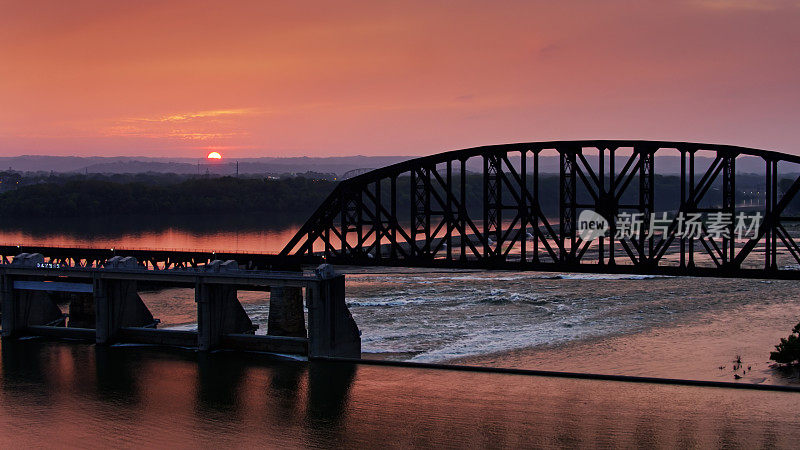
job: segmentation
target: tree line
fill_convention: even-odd
[[[86,217],[147,214],[199,214],[272,212],[281,213],[310,214],[334,188],[337,182],[313,173],[303,175],[279,178],[265,177],[190,177],[159,174],[143,174],[123,176],[74,175],[41,177],[34,182],[24,178],[16,189],[0,192],[0,218],[15,217],[43,218],[52,217]],[[674,211],[679,206],[680,192],[680,180],[678,176],[656,175],[654,198],[656,211]],[[546,216],[554,217],[558,214],[560,190],[558,175],[542,174],[539,179],[539,202]],[[477,218],[482,214],[483,178],[482,174],[469,174],[465,181],[465,197],[469,214]],[[411,207],[412,193],[410,178],[405,176],[397,179],[397,208],[401,217],[405,217]],[[745,201],[759,190],[756,177],[749,181],[746,176],[740,181],[737,176],[737,202]],[[634,180],[620,199],[621,204],[638,204],[638,180]],[[721,202],[718,182],[712,188],[701,206],[712,207]],[[577,197],[580,204],[593,204],[593,199],[579,180]],[[389,206],[390,181],[384,180],[381,185],[382,203]],[[500,187],[504,204],[515,205],[515,198],[507,187]],[[432,187],[442,199],[447,199],[444,191],[434,182]],[[781,190],[788,188],[789,180],[781,180]],[[455,188],[457,198],[460,198],[460,181]],[[800,198],[789,209],[797,209]]]
[[[137,181],[117,182],[87,177],[28,185],[0,194],[0,213],[3,217],[20,216],[35,218],[58,217],[83,217],[137,214],[194,214],[264,212],[302,212],[311,211],[322,202],[334,186],[335,182],[302,177],[270,179],[223,177],[194,178],[172,183],[154,183]]]

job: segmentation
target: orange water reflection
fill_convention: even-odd
[[[154,229],[129,230],[125,229],[115,232],[112,226],[100,232],[94,232],[86,229],[61,227],[52,231],[37,229],[32,231],[21,227],[0,229],[0,243],[12,245],[70,246],[81,247],[112,248],[135,248],[185,250],[195,250],[270,253],[279,252],[294,235],[299,228],[295,223],[272,228],[265,226],[260,228],[244,227],[217,228],[161,227]]]
[[[201,446],[248,447],[490,447],[700,447],[793,447],[800,438],[800,413],[795,394],[478,373],[326,363],[280,362],[255,355],[211,354],[132,348],[100,348],[82,344],[23,341],[3,344],[0,378],[0,447],[44,446],[117,447],[146,446],[194,448]]]

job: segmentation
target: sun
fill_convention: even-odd
[[[211,151],[207,156],[207,159],[212,160],[218,160],[222,159],[222,157],[220,153],[215,151]]]

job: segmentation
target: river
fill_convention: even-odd
[[[83,344],[29,340],[0,345],[0,448],[36,447],[87,448],[306,448],[452,448],[456,447],[509,448],[553,447],[736,448],[794,448],[800,437],[797,393],[766,392],[475,373],[434,370],[272,360],[261,355],[209,354],[164,349],[104,348]]]
[[[204,355],[178,350],[96,346],[34,340],[2,344],[0,428],[12,431],[34,446],[57,439],[69,446],[142,445],[194,447],[211,438],[231,446],[322,446],[452,444],[499,446],[547,444],[567,445],[658,446],[788,446],[799,437],[796,394],[629,384],[625,383],[368,366],[332,365],[274,360],[263,356],[222,353]],[[433,362],[767,384],[796,384],[798,375],[775,370],[768,361],[769,351],[800,319],[800,286],[790,281],[703,279],[674,277],[407,269],[364,269],[341,267],[347,275],[347,302],[363,334],[363,358]],[[0,243],[278,252],[298,228],[298,222],[252,217],[239,219],[197,218],[154,218],[133,224],[121,219],[85,224],[68,222],[3,225]],[[191,291],[172,289],[141,294],[162,327],[193,328],[195,304]],[[242,291],[239,298],[262,334],[266,329],[269,295]],[[12,444],[13,434],[4,433],[0,443]],[[744,362],[735,371],[733,360]]]

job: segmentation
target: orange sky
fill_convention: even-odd
[[[493,143],[578,138],[639,138],[727,143],[800,153],[800,128],[796,109],[800,103],[800,1],[743,0],[629,1],[364,1],[286,2],[252,1],[34,1],[0,0],[0,154],[200,156],[214,149],[229,157],[319,155],[416,155]]]

